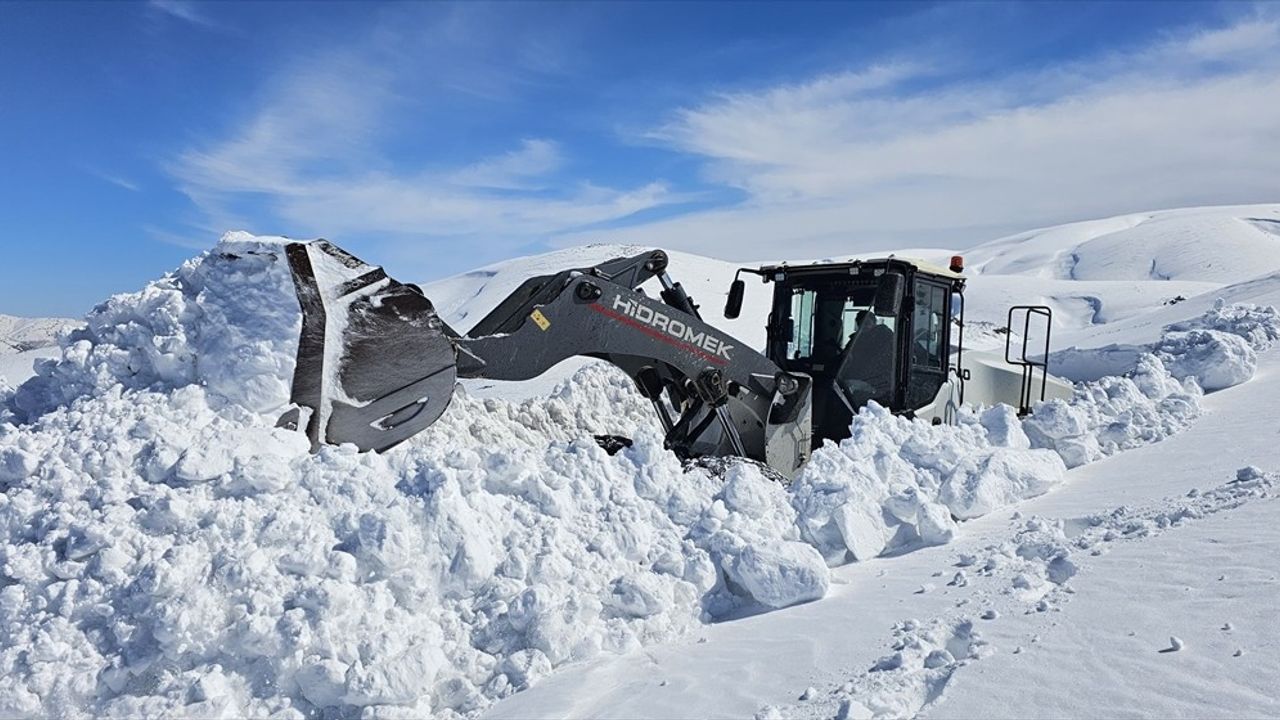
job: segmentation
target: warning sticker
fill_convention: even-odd
[[[535,309],[531,314],[530,317],[541,330],[546,331],[550,326],[550,322],[540,310]]]

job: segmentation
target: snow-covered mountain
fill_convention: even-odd
[[[0,356],[13,354],[57,345],[58,334],[80,326],[80,321],[61,318],[27,318],[0,314]]]
[[[1280,628],[1274,621],[1280,451],[1268,422],[1280,384],[1280,272],[1269,223],[1280,205],[1155,212],[1025,233],[969,249],[968,321],[995,325],[1009,302],[1049,303],[1072,362],[1123,371],[1080,384],[1074,400],[1045,403],[1024,420],[1004,406],[967,414],[954,426],[932,426],[868,408],[854,418],[852,438],[821,448],[788,488],[747,464],[733,464],[721,475],[683,465],[663,447],[662,431],[626,377],[598,363],[521,398],[496,386],[459,393],[438,423],[385,455],[329,447],[313,454],[305,437],[275,425],[288,399],[300,320],[278,239],[236,234],[168,276],[94,309],[77,341],[16,389],[0,387],[0,716],[134,716],[853,717],[989,714],[995,701],[1012,716],[1150,714],[1185,716],[1273,714],[1273,678],[1280,675]],[[595,245],[496,265],[424,287],[448,321],[464,331],[527,276],[600,261],[628,249]],[[671,269],[715,323],[735,264],[674,253]],[[760,343],[768,286],[750,286],[742,318],[722,325],[745,342]],[[626,433],[635,444],[611,457],[590,439],[598,431]],[[946,258],[951,249],[903,253]]]
[[[0,314],[0,382],[16,385],[26,380],[34,374],[33,364],[38,360],[59,356],[58,336],[81,325],[79,321],[60,318],[26,318]]]

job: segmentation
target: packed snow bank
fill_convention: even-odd
[[[1176,379],[1193,378],[1204,391],[1215,391],[1243,383],[1253,377],[1257,366],[1257,352],[1269,349],[1280,336],[1280,312],[1273,307],[1246,303],[1228,304],[1219,299],[1213,308],[1196,318],[1166,326],[1159,341],[1149,345],[1110,345],[1095,349],[1070,348],[1051,354],[1050,365],[1055,374],[1077,381],[1086,381],[1133,372],[1138,368],[1140,357],[1154,353]]]
[[[1192,379],[1177,381],[1158,357],[1149,353],[1139,356],[1136,369],[1127,377],[1111,376],[1077,386],[1075,396],[1069,401],[1059,400],[1037,403],[1031,415],[1023,420],[1023,428],[1034,447],[1053,449],[1069,467],[1076,467],[1120,451],[1159,441],[1183,429],[1200,416],[1202,391]]]
[[[823,595],[827,571],[811,547],[786,540],[797,532],[784,492],[753,469],[738,472],[724,485],[702,472],[686,473],[653,436],[639,435],[633,448],[612,458],[588,439],[565,443],[545,440],[535,428],[563,420],[556,402],[492,412],[465,396],[441,432],[402,453],[383,456],[331,449],[312,457],[302,436],[272,428],[241,410],[215,409],[206,390],[189,385],[169,393],[115,390],[48,413],[34,429],[8,429],[0,440],[5,493],[0,512],[5,580],[0,690],[7,714],[44,714],[56,707],[108,715],[252,715],[335,706],[401,705],[416,714],[467,711],[532,683],[555,665],[674,636],[709,618],[701,608],[733,608],[746,600],[728,591],[721,572],[771,607]]]
[[[1248,303],[1227,303],[1219,298],[1212,308],[1196,318],[1167,326],[1168,331],[1184,331],[1207,330],[1227,333],[1241,337],[1255,350],[1262,351],[1269,349],[1280,337],[1280,311],[1271,306],[1264,306]]]
[[[440,423],[393,453],[377,456],[334,447],[312,456],[304,437],[272,427],[288,392],[299,313],[278,243],[233,235],[172,275],[100,306],[40,375],[4,397],[7,424],[0,425],[0,710],[4,715],[298,715],[329,708],[398,707],[413,715],[467,712],[530,684],[559,664],[668,638],[748,604],[778,607],[823,596],[828,584],[827,565],[801,537],[788,493],[749,464],[731,468],[724,479],[683,465],[663,447],[649,407],[616,370],[591,366],[544,400],[520,404],[458,396]],[[604,429],[629,433],[634,446],[611,458],[589,436]]]
[[[819,598],[829,589],[828,565],[952,539],[958,518],[974,517],[1049,489],[1064,476],[1059,454],[1037,447],[1007,407],[964,416],[958,427],[934,427],[868,407],[854,419],[853,438],[821,448],[790,489],[776,484],[749,463],[731,463],[723,475],[683,465],[665,449],[650,407],[624,375],[605,365],[588,366],[546,398],[518,403],[458,394],[440,422],[388,454],[357,454],[348,446],[311,453],[304,437],[273,426],[287,399],[300,316],[278,241],[239,234],[136,293],[117,296],[95,309],[38,376],[0,397],[0,712],[7,716],[304,715],[370,712],[414,715],[468,713],[531,684],[563,663],[667,639],[745,608],[775,608]],[[634,445],[611,457],[591,440],[599,431],[627,434]],[[1159,437],[1139,425],[1162,419],[1134,414],[1135,439]],[[1087,415],[1118,418],[1118,407]]]
[[[259,238],[241,232],[226,235],[214,250],[184,263],[177,271],[135,293],[117,295],[96,307],[85,318],[86,327],[72,331],[64,341],[61,360],[36,363],[37,379],[22,385],[12,404],[28,420],[81,396],[106,392],[112,388],[168,390],[196,383],[208,389],[211,396],[256,411],[268,411],[287,404],[301,314],[291,288],[291,278],[281,249],[284,238]]]
[[[1066,469],[1056,453],[1032,449],[1012,409],[1007,406],[992,407],[979,414],[964,413],[958,426],[939,426],[895,416],[873,403],[853,418],[851,438],[819,448],[792,484],[792,497],[805,538],[833,565],[915,547],[947,543],[956,535],[956,519],[974,518],[1022,499],[1042,494],[1062,480]]]
[[[800,542],[787,494],[753,468],[739,468],[724,484],[702,471],[687,472],[662,446],[642,401],[618,374],[591,367],[545,402],[519,404],[458,397],[443,421],[399,452],[381,456],[332,447],[313,457],[303,436],[270,427],[286,397],[299,315],[278,245],[236,235],[165,279],[99,306],[57,361],[45,364],[7,403],[29,425],[0,428],[0,468],[4,625],[0,655],[5,714],[44,714],[59,707],[95,714],[261,714],[339,706],[401,706],[416,714],[469,710],[527,685],[560,663],[663,639],[749,601],[775,607],[823,595],[827,571],[816,552]],[[611,458],[582,429],[621,425],[635,435],[634,447]]]

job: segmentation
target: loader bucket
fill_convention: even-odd
[[[352,443],[362,451],[384,451],[431,425],[444,411],[452,397],[456,376],[456,347],[429,300],[417,288],[389,278],[381,268],[369,265],[325,240],[287,244],[286,254],[303,316],[291,397],[296,406],[280,418],[279,426],[305,429],[314,450],[322,444]]]

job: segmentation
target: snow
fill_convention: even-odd
[[[35,375],[35,366],[38,361],[61,356],[61,351],[56,345],[10,354],[0,354],[0,383],[16,386],[21,384]]]
[[[227,235],[211,253],[188,262],[175,272],[137,292],[114,296],[85,316],[86,327],[73,331],[65,340],[61,361],[38,365],[36,379],[21,386],[13,401],[21,417],[33,418],[82,396],[105,392],[118,385],[125,389],[171,389],[191,385],[205,386],[214,397],[254,411],[270,411],[287,403],[301,313],[289,294],[291,280],[284,258],[270,249],[280,245],[284,238],[255,238],[242,232]]]
[[[458,397],[462,409],[411,451],[394,456],[360,455],[338,447],[312,457],[302,435],[271,428],[266,419],[190,383],[160,392],[154,387],[86,396],[43,415],[32,428],[6,431],[4,520],[7,623],[0,662],[6,714],[41,714],[50,707],[78,708],[83,714],[267,714],[319,706],[401,706],[418,713],[468,709],[527,686],[559,664],[678,635],[702,621],[702,605],[737,607],[712,561],[732,564],[736,578],[763,602],[777,604],[815,597],[825,588],[826,566],[794,553],[776,554],[776,525],[726,508],[709,476],[688,473],[649,436],[613,459],[587,439],[548,442],[538,430],[563,420],[555,403],[519,407]],[[769,504],[771,483],[757,473],[740,477],[738,495]],[[595,408],[619,380],[600,376]],[[36,663],[24,651],[34,643],[48,648]],[[685,539],[695,523],[706,530],[699,543]],[[594,394],[585,378],[571,392]],[[192,704],[193,693],[214,696]],[[457,436],[476,439],[460,448]]]
[[[1071,468],[1053,491],[1020,503],[1012,526],[999,511],[959,525],[949,546],[928,547],[921,543],[883,554],[884,516],[851,502],[827,528],[829,547],[863,562],[833,566],[829,593],[822,601],[711,626],[698,634],[708,642],[670,643],[622,658],[592,660],[496,705],[488,717],[666,717],[677,716],[842,717],[911,715],[922,708],[959,717],[990,714],[990,707],[1007,707],[1017,716],[1112,715],[1117,707],[1160,707],[1170,715],[1227,716],[1266,714],[1264,681],[1238,683],[1238,667],[1198,663],[1204,674],[1188,682],[1176,668],[1135,685],[1146,669],[1107,675],[1103,697],[1082,702],[1078,689],[1099,677],[1081,672],[1073,657],[1098,656],[1096,667],[1124,663],[1133,655],[1109,640],[1120,631],[1083,629],[1091,640],[1050,656],[1041,649],[1078,625],[1065,621],[1086,582],[1107,583],[1105,594],[1087,597],[1097,617],[1110,619],[1117,604],[1155,627],[1149,651],[1158,658],[1171,633],[1188,640],[1179,657],[1201,646],[1179,613],[1194,612],[1186,602],[1148,602],[1142,588],[1162,582],[1157,573],[1134,572],[1141,560],[1116,569],[1106,563],[1148,539],[1186,532],[1197,511],[1211,517],[1249,511],[1256,524],[1270,512],[1269,494],[1228,497],[1210,511],[1175,504],[1170,511],[1158,498],[1183,496],[1203,482],[1230,482],[1239,461],[1280,468],[1269,417],[1280,368],[1266,348],[1269,307],[1280,303],[1280,276],[1263,263],[1247,262],[1248,272],[1230,286],[1191,275],[1181,282],[1148,278],[1079,281],[978,273],[967,294],[971,321],[984,321],[983,298],[1016,286],[1048,290],[1049,300],[1096,293],[1101,306],[1124,310],[1100,315],[1090,303],[1061,303],[1054,348],[1074,347],[1095,366],[1109,343],[1138,347],[1117,370],[1129,377],[1088,377],[1072,402],[1040,407],[1023,428],[1029,445],[1054,448]],[[1075,538],[1083,516],[1117,513],[1140,530],[1130,538],[1114,527],[1101,548],[1065,553],[1031,535],[1012,542],[1021,530],[1061,526],[1066,538]],[[906,612],[932,637],[912,646],[921,665],[893,679],[887,671],[868,673],[901,640],[885,640],[884,629],[901,623]],[[1275,544],[1249,544],[1238,532],[1232,563],[1276,575]],[[949,630],[971,622],[990,653],[952,653],[953,664],[932,653],[945,648]],[[1240,338],[1255,357],[1251,368],[1235,342],[1199,357],[1200,345],[1177,333],[1206,329]],[[1187,586],[1215,580],[1197,563],[1160,554],[1163,568],[1184,567]],[[1229,368],[1244,367],[1242,387],[1210,379],[1215,357]],[[1249,319],[1256,331],[1237,332],[1213,317],[1224,312]],[[1277,215],[1275,206],[1221,209],[1227,215]],[[1032,233],[1005,252],[1009,264],[1043,233]],[[1262,583],[1250,602],[1251,612],[1267,612]],[[833,698],[829,704],[795,706],[800,696]],[[1274,652],[1280,640],[1269,632],[1258,641]],[[852,528],[853,546],[839,544],[841,527]],[[1063,249],[1058,241],[1038,245],[1054,255]],[[1205,397],[1199,383],[1226,386]],[[1046,264],[1041,261],[1023,263],[1030,275]],[[1200,603],[1193,610],[1208,617],[1214,608]],[[1002,310],[984,315],[1003,324]],[[1177,682],[1186,692],[1163,692]],[[1079,243],[1093,236],[1075,231]]]
[[[934,717],[971,717],[994,705],[1016,717],[1108,716],[1213,717],[1267,717],[1274,714],[1275,703],[1271,680],[1280,669],[1275,653],[1280,637],[1272,617],[1277,568],[1263,558],[1280,546],[1280,535],[1273,520],[1278,501],[1257,496],[1238,506],[1199,518],[1185,518],[1164,528],[1142,522],[1129,537],[1104,543],[1109,552],[1081,560],[1085,567],[1072,583],[1076,591],[1055,624],[1044,623],[1042,614],[1013,616],[987,634],[1004,648],[1034,634],[1040,637],[1025,655],[998,653],[971,668],[971,673],[929,714]],[[1015,673],[1019,679],[1016,687],[1000,679]]]
[[[56,347],[59,336],[79,326],[79,321],[62,318],[29,318],[0,314],[0,358],[42,348]]]
[[[1115,618],[1079,597],[1093,581],[1126,598],[1158,578],[1123,587],[1111,559],[1152,542],[1273,502],[1278,452],[1250,423],[1269,416],[1280,367],[1269,348],[1279,337],[1280,265],[1261,262],[1275,205],[1148,214],[1027,234],[971,252],[973,324],[1003,320],[975,298],[1012,293],[1032,282],[1059,309],[1054,362],[1083,379],[1073,400],[1044,403],[1025,421],[1006,406],[965,411],[956,426],[933,426],[867,407],[854,418],[851,438],[820,448],[790,486],[779,485],[750,463],[685,467],[665,450],[650,408],[621,373],[599,363],[569,363],[535,391],[468,383],[436,425],[384,456],[331,447],[313,455],[304,437],[273,426],[287,403],[299,315],[278,239],[236,234],[158,281],[96,307],[54,359],[0,390],[0,712],[6,716],[283,716],[392,715],[865,717],[977,712],[1009,677],[1035,677],[1047,707],[1068,715],[1071,680],[1041,648],[1070,646],[1053,622],[1077,611]],[[460,331],[522,279],[512,263],[425,288]],[[732,265],[673,254],[672,270],[715,320]],[[1181,619],[1141,627],[1154,658],[1194,658],[1221,645]],[[724,327],[758,345],[768,289],[752,287],[741,319]],[[602,246],[540,258],[546,272],[618,256],[624,248]],[[1271,669],[1280,643],[1262,630],[1229,646]],[[1177,259],[1212,233],[1232,233],[1212,266]],[[1274,547],[1250,547],[1237,536],[1238,567],[1273,567]],[[590,439],[599,432],[626,434],[634,445],[610,457]],[[1247,684],[1219,707],[1249,715],[1256,687]],[[1034,662],[969,685],[1016,654]],[[1211,626],[1255,627],[1255,615],[1244,610]],[[1257,276],[1225,286],[1218,262]],[[1186,640],[1175,654],[1160,654],[1171,634]],[[1090,636],[1106,655],[1114,632]],[[1162,708],[1202,709],[1174,698]],[[1263,582],[1249,597],[1264,605]]]
[[[1280,630],[1271,621],[1280,538],[1273,522],[1277,476],[1240,463],[1276,465],[1275,423],[1257,424],[1280,385],[1280,358],[1270,358],[1272,371],[1244,386],[1205,397],[1206,416],[1181,434],[1075,469],[1057,491],[965,525],[953,544],[834,569],[832,592],[820,602],[713,626],[699,633],[706,643],[675,643],[619,658],[588,663],[492,708],[490,717],[553,717],[567,714],[611,717],[735,716],[831,718],[843,703],[927,709],[930,717],[974,717],[997,707],[1016,717],[1105,716],[1152,713],[1164,716],[1266,716],[1274,701],[1268,683],[1278,669],[1272,659],[1280,644]],[[867,671],[896,652],[903,623],[929,631],[934,649],[944,645],[950,629],[971,621],[988,654],[959,660],[945,676],[909,662],[901,673]],[[1215,648],[1194,658],[1193,668],[1154,664],[1172,633],[1186,640],[1188,648]],[[1243,646],[1246,658],[1272,653],[1244,674],[1232,654]],[[1203,452],[1206,446],[1232,449],[1227,471],[1219,454]],[[796,703],[802,689],[810,686],[815,703]],[[1224,620],[1234,623],[1236,638],[1221,638]],[[966,581],[945,586],[938,580],[963,572]],[[671,679],[661,690],[636,678]],[[914,594],[923,583],[940,585],[927,594]],[[1080,686],[1099,689],[1081,697]]]
[[[1024,609],[1023,615],[1051,612],[1070,601],[1075,593],[1070,586],[1088,559],[1103,556],[1112,544],[1150,537],[1238,506],[1249,500],[1272,499],[1280,489],[1280,478],[1250,467],[1240,469],[1235,480],[1204,493],[1141,510],[1122,508],[1086,518],[1087,528],[1068,537],[1065,523],[1034,517],[1014,523],[1009,539],[985,550],[1003,560],[987,576],[987,584],[1007,582],[1021,592],[1007,593],[992,602]],[[916,620],[895,626],[891,652],[845,686],[795,707],[768,709],[771,717],[808,718],[831,717],[833,709],[855,701],[867,709],[870,717],[901,717],[913,715],[939,702],[953,673],[966,665],[994,656],[996,648],[975,631],[973,620],[963,619],[921,627]],[[978,616],[985,621],[998,621],[1003,616],[999,608],[988,608]],[[1185,643],[1175,635],[1161,652],[1176,652],[1185,649]],[[1055,716],[1041,708],[1014,716]],[[955,709],[943,705],[945,715]]]
[[[1186,280],[1228,283],[1280,269],[1280,261],[1274,251],[1280,239],[1280,211],[1275,204],[1190,208],[1131,214],[1030,231],[983,244],[964,253],[971,269],[981,274],[1019,275],[1076,280]]]
[[[807,519],[790,492],[749,464],[731,464],[722,479],[666,453],[650,409],[621,373],[599,366],[584,368],[548,398],[519,402],[459,395],[442,421],[395,453],[377,455],[330,447],[313,456],[303,435],[272,426],[285,405],[300,315],[277,239],[232,234],[211,251],[135,293],[116,296],[89,313],[85,328],[67,337],[61,357],[43,364],[6,402],[14,421],[0,435],[5,499],[0,509],[7,623],[0,648],[6,714],[42,714],[55,707],[85,715],[306,713],[327,708],[400,707],[411,713],[469,712],[535,683],[558,666],[674,638],[718,617],[817,600],[829,590],[828,563],[801,533]],[[955,524],[940,506],[879,480],[899,541],[946,542]],[[944,442],[945,431],[871,409],[864,423]],[[634,446],[610,457],[589,438],[592,431],[611,424],[629,432]],[[986,434],[976,422],[968,435],[946,445],[957,457]],[[822,453],[847,458],[850,445]]]
[[[1268,350],[1280,335],[1280,313],[1274,307],[1243,303],[1227,304],[1220,296],[1211,309],[1199,316],[1166,326],[1159,341],[1146,345],[1111,344],[1101,348],[1083,350],[1073,347],[1053,353],[1050,362],[1058,375],[1079,381],[1134,372],[1145,354],[1154,353],[1173,376],[1179,379],[1193,378],[1206,391],[1215,391],[1245,382],[1253,376],[1257,363],[1256,352]]]
[[[949,542],[957,532],[954,518],[965,519],[979,516],[1022,499],[1041,494],[1062,480],[1066,468],[1054,452],[1032,449],[1008,406],[989,409],[980,415],[965,414],[958,426],[936,426],[895,416],[873,404],[853,418],[851,438],[819,448],[792,483],[791,492],[805,538],[832,564],[874,558],[878,555]]]
[[[739,554],[727,576],[739,585],[753,598],[766,607],[780,608],[820,598],[825,595],[829,584],[828,574],[822,558],[812,546],[795,541],[784,541],[773,545],[749,547]]]
[[[1072,401],[1053,400],[1036,404],[1031,415],[1022,424],[1034,447],[1054,449],[1069,467],[1077,467],[1114,453],[1161,440],[1184,429],[1200,415],[1202,390],[1192,381],[1177,382],[1156,355],[1146,354],[1139,357],[1128,377],[1109,376],[1078,386]]]

